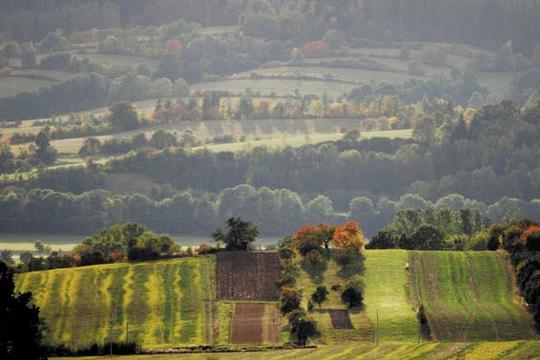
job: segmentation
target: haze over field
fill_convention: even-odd
[[[4,0],[0,2],[0,289],[0,356],[1,360],[110,355],[175,358],[435,359],[540,358],[540,56],[540,2],[536,0],[397,0],[242,0]]]

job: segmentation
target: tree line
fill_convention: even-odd
[[[286,189],[255,188],[246,184],[223,190],[220,194],[205,193],[193,190],[178,192],[165,189],[154,198],[143,194],[115,195],[103,190],[94,190],[78,194],[57,192],[49,189],[39,189],[25,190],[13,188],[6,189],[0,193],[0,231],[10,233],[24,232],[57,233],[90,233],[99,228],[117,223],[132,222],[142,223],[160,232],[209,236],[209,230],[229,218],[239,216],[256,224],[263,235],[281,236],[292,231],[304,223],[337,223],[352,219],[360,221],[365,232],[370,236],[380,229],[396,221],[394,216],[406,209],[419,209],[426,212],[445,215],[444,219],[455,219],[448,222],[448,226],[454,226],[460,218],[447,209],[471,209],[475,217],[480,217],[483,225],[487,216],[493,221],[500,221],[508,216],[526,216],[540,219],[540,205],[537,201],[527,202],[516,199],[506,198],[489,206],[469,200],[457,194],[451,194],[432,203],[414,194],[407,194],[394,201],[384,197],[375,203],[367,197],[355,197],[344,211],[337,210],[331,199],[323,195],[306,197]],[[458,230],[447,231],[442,233],[461,234]]]
[[[540,156],[540,149],[537,144],[540,133],[540,104],[533,108],[522,109],[514,103],[505,101],[499,104],[484,107],[467,123],[461,114],[452,114],[453,110],[432,112],[415,119],[414,143],[403,144],[395,152],[391,141],[381,142],[385,151],[371,150],[361,145],[363,141],[342,141],[280,149],[259,148],[237,153],[215,153],[205,150],[192,152],[188,149],[167,149],[156,153],[143,150],[131,156],[108,162],[107,171],[139,173],[148,176],[158,183],[168,183],[177,189],[194,188],[209,191],[217,191],[244,183],[259,187],[284,188],[303,193],[323,193],[360,194],[372,197],[397,197],[410,191],[432,201],[453,192],[475,200],[492,203],[506,196],[532,200],[540,191],[537,160]]]

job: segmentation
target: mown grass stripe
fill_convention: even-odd
[[[180,337],[181,343],[188,344],[197,343],[197,338],[201,336],[199,324],[200,319],[201,305],[199,302],[200,296],[200,292],[199,287],[195,284],[199,283],[200,276],[194,268],[193,264],[187,263],[181,265],[179,270],[181,275],[180,280],[181,288],[183,291],[181,298],[181,311],[182,327]]]
[[[59,318],[59,323],[57,323],[55,330],[56,330],[51,340],[52,343],[63,343],[66,336],[67,331],[66,329],[70,312],[70,301],[71,299],[70,294],[71,284],[75,274],[71,271],[69,272],[65,271],[67,272],[62,272],[62,285],[60,291],[63,300],[60,309],[61,316]]]
[[[446,341],[459,341],[508,340],[534,338],[538,337],[532,329],[532,319],[516,301],[515,291],[510,281],[510,274],[499,256],[492,252],[455,252],[417,251],[410,254],[413,293],[416,294],[418,303],[424,304],[434,339]]]
[[[129,320],[129,335],[130,341],[134,341],[140,343],[146,343],[149,339],[145,337],[147,334],[146,321],[152,309],[149,306],[149,296],[146,285],[149,279],[150,271],[149,272],[150,266],[143,264],[137,264],[130,267],[131,276],[131,280],[129,284],[129,293],[126,294],[126,297],[129,302],[125,309]]]

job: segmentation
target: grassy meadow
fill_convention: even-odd
[[[505,340],[529,338],[536,338],[536,334],[531,317],[526,311],[518,295],[508,265],[501,255],[491,252],[416,252],[409,252],[412,297],[419,303],[424,305],[433,336],[438,341],[470,341]]]
[[[217,360],[226,359],[249,360],[253,359],[270,360],[301,359],[322,359],[345,360],[355,359],[362,360],[381,360],[436,359],[459,360],[474,360],[503,359],[512,360],[535,359],[540,358],[540,342],[532,341],[516,341],[511,342],[461,343],[430,343],[418,344],[389,342],[378,345],[366,342],[352,345],[341,345],[321,346],[317,348],[285,350],[271,351],[273,352],[218,353],[147,355],[121,356],[116,358],[123,360]],[[57,358],[57,360],[76,359],[83,360],[99,360],[103,357],[83,357],[81,358]]]

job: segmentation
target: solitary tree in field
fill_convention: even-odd
[[[138,116],[136,108],[130,103],[122,102],[112,105],[109,110],[110,114],[109,120],[114,131],[128,130],[136,127],[138,123]]]
[[[347,304],[350,308],[362,305],[363,301],[362,290],[362,285],[359,279],[353,279],[347,283],[341,295],[342,301]]]
[[[13,360],[26,359],[30,360],[47,358],[44,347],[42,345],[42,332],[44,326],[39,317],[39,308],[31,304],[32,296],[30,292],[16,294],[13,274],[5,264],[0,260],[0,359],[9,360]]]
[[[280,310],[282,314],[288,314],[295,310],[301,309],[300,308],[302,298],[302,294],[295,288],[291,287],[284,287],[281,292],[279,301],[280,303]]]
[[[328,297],[329,292],[326,286],[318,286],[315,291],[311,296],[311,300],[319,305],[319,309],[321,309],[322,305],[322,303],[326,301]]]
[[[252,223],[244,221],[239,217],[231,217],[226,222],[228,228],[224,231],[221,229],[216,230],[212,235],[213,239],[217,242],[221,242],[225,243],[226,250],[248,250],[249,245],[255,241],[259,234],[257,227]]]
[[[316,336],[319,334],[315,321],[306,316],[296,316],[291,322],[290,326],[291,332],[296,338],[297,344],[301,346],[305,346],[308,338]]]

